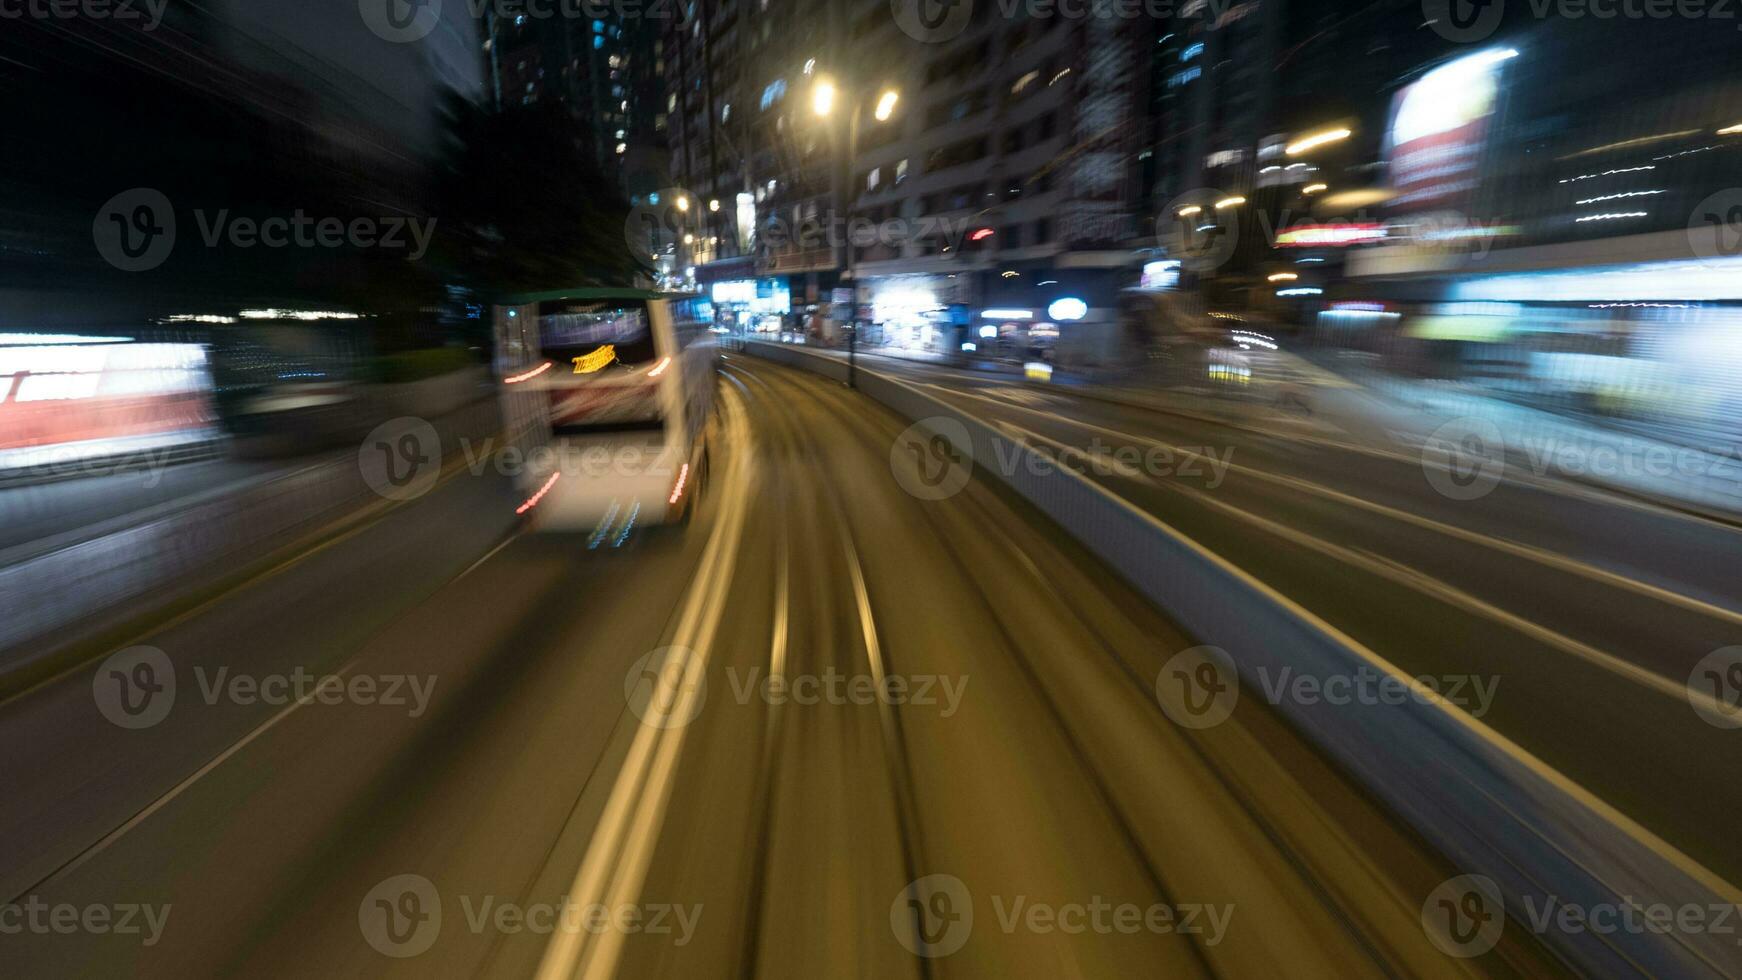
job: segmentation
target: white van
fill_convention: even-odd
[[[494,308],[498,367],[503,388],[505,416],[524,461],[515,467],[524,499],[519,511],[541,531],[586,533],[592,548],[621,546],[635,527],[687,521],[706,467],[705,433],[713,408],[717,355],[707,301],[692,295],[633,290],[584,288],[503,298]]]

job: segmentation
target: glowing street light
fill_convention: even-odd
[[[826,117],[832,114],[838,93],[835,85],[829,79],[823,79],[818,81],[813,90],[812,99],[813,110],[818,117]]]
[[[1352,131],[1346,128],[1339,128],[1310,135],[1293,144],[1287,146],[1285,151],[1288,156],[1298,156],[1324,145],[1340,141],[1346,139],[1352,135]]]
[[[1314,183],[1303,187],[1301,193],[1304,195],[1310,195],[1323,192],[1328,190],[1328,185],[1324,183]]]
[[[689,198],[686,196],[679,196],[676,200],[676,205],[679,211],[687,213],[690,209],[691,205]]]
[[[1291,272],[1274,273],[1268,277],[1268,281],[1273,283],[1298,281],[1299,275]]]
[[[875,109],[875,117],[878,122],[887,122],[892,116],[900,98],[899,93],[893,90],[883,92]]]
[[[1203,208],[1193,205],[1181,209],[1177,212],[1177,216],[1184,218],[1194,216],[1202,213]]]
[[[1247,199],[1242,196],[1234,196],[1218,201],[1215,205],[1216,209],[1221,210],[1240,206],[1246,203]]]
[[[717,199],[711,199],[709,203],[709,208],[710,212],[719,212],[721,208],[721,202]]]

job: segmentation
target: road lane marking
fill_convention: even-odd
[[[1376,670],[1420,692],[1425,699],[1437,705],[1475,737],[1534,774],[1613,827],[1697,882],[1699,886],[1731,903],[1742,905],[1742,890],[1493,727],[1420,684],[1391,661],[1256,576],[1173,528],[1170,524],[1126,501],[1139,515],[1160,530],[1179,539],[1199,555],[1359,657]],[[1086,481],[1111,499],[1124,500],[1103,484]],[[1010,423],[997,423],[1012,431],[1028,432]],[[1058,443],[1036,433],[1028,433],[1041,441]]]
[[[1425,573],[1367,551],[1341,546],[1220,500],[1197,489],[1147,478],[1150,485],[1175,491],[1298,544],[1360,568],[1438,600],[1492,620],[1589,663],[1679,701],[1690,697],[1708,703],[1712,710],[1720,710],[1720,701],[1611,653],[1605,652],[1493,605]],[[1063,449],[1070,448],[1065,443],[1001,420],[993,424],[1008,433]]]
[[[1223,511],[1285,539],[1474,614],[1484,617],[1679,702],[1692,697],[1710,701],[1715,711],[1720,702],[1618,656],[1596,648],[1493,605],[1432,576],[1366,550],[1340,546],[1189,488],[1176,488],[1201,503]]]
[[[677,765],[689,724],[668,728],[640,723],[568,894],[579,906],[601,905],[612,908],[634,903],[638,899],[670,801]],[[693,698],[698,677],[705,671],[732,579],[749,506],[753,475],[744,458],[754,450],[744,400],[731,389],[723,390],[728,437],[735,447],[721,481],[720,517],[706,545],[670,645],[690,649],[696,655],[687,658],[678,696]],[[564,980],[576,976],[605,978],[616,974],[625,936],[613,929],[591,938],[581,930],[555,930],[536,974],[538,980]]]
[[[1366,500],[1307,480],[1257,469],[1230,461],[1226,465],[1232,471],[1318,496],[1514,556],[1733,624],[1742,625],[1742,612],[1708,602],[1661,586],[1631,578],[1598,566],[1536,547],[1472,531],[1373,501]],[[1203,456],[1187,447],[1066,417],[1037,412],[1019,405],[1000,403],[1002,407],[1040,415],[1050,420],[1097,432],[1127,442],[1157,447],[1197,459]],[[989,402],[996,400],[961,392],[952,393]],[[1024,432],[1032,431],[1012,426]]]

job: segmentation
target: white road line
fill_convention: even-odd
[[[1218,499],[1200,490],[1150,479],[1152,486],[1173,490],[1286,539],[1475,614],[1480,615],[1651,690],[1678,700],[1693,698],[1709,702],[1712,711],[1722,711],[1719,701],[1616,655],[1598,649],[1497,607],[1436,578],[1371,553],[1334,544]],[[1005,421],[994,425],[1027,440],[1049,444],[1062,451],[1073,447]]]
[[[1425,573],[1362,549],[1339,546],[1215,498],[1194,488],[1181,487],[1177,489],[1199,501],[1292,542],[1407,587],[1435,599],[1496,622],[1529,637],[1679,702],[1695,697],[1709,702],[1709,711],[1721,712],[1720,702],[1614,654],[1608,653],[1493,605]]]
[[[111,846],[132,830],[168,805],[199,781],[278,725],[292,714],[315,700],[312,694],[290,704],[195,771],[135,815],[32,887],[31,891],[43,888],[64,878]],[[349,675],[359,661],[354,659],[329,676],[342,679]]]
[[[1659,586],[1627,577],[1607,569],[1528,545],[1490,536],[1355,496],[1310,481],[1244,466],[1230,461],[1226,464],[1230,471],[1312,494],[1507,554],[1727,622],[1742,625],[1742,612],[1721,606]],[[1001,403],[1003,407],[1040,415],[1050,420],[1101,433],[1126,442],[1157,447],[1195,458],[1202,457],[1190,448],[1065,417],[1036,412],[1018,405]],[[965,397],[982,397],[956,391]]]
[[[622,906],[638,900],[670,800],[677,764],[689,724],[666,728],[640,723],[568,895],[580,905]],[[721,480],[720,518],[707,542],[670,645],[690,649],[674,712],[685,712],[695,696],[696,684],[705,671],[737,559],[753,485],[753,472],[744,460],[754,450],[743,400],[732,389],[723,389],[724,417],[735,449]],[[581,930],[555,930],[538,969],[538,980],[565,980],[576,975],[601,978],[615,975],[625,936],[613,929],[592,938]]]

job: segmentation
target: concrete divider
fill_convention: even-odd
[[[1737,890],[1456,707],[1425,697],[1353,707],[1283,698],[1278,707],[1312,740],[1467,874],[1486,876],[1498,884],[1512,922],[1530,929],[1528,910],[1615,908],[1639,913],[1654,906],[1708,910],[1742,902]],[[1163,522],[1026,445],[1020,439],[892,377],[859,367],[858,390],[910,421],[951,420],[967,430],[971,444],[955,448],[1041,510],[1197,638],[1230,653],[1248,691],[1285,668],[1301,678],[1353,677],[1362,670],[1406,681],[1393,665]],[[1539,937],[1580,973],[1604,976],[1742,976],[1741,922],[1732,932],[1564,928],[1555,917]],[[796,348],[751,342],[746,353],[844,381],[845,363]]]

